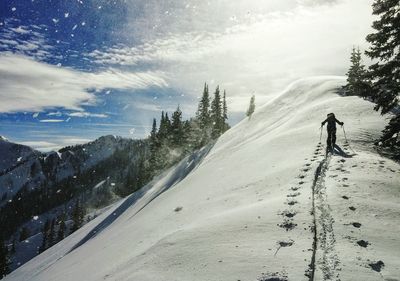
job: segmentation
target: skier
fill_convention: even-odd
[[[327,116],[326,120],[324,120],[321,124],[321,128],[326,124],[324,123],[328,123],[327,128],[327,134],[328,132],[327,141],[327,149],[333,151],[336,141],[336,123],[340,124],[342,127],[344,124],[344,123],[337,120],[334,114],[335,113],[328,113]]]

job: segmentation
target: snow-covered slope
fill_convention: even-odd
[[[188,170],[184,163],[169,172],[160,181],[151,183],[143,196],[129,197],[75,233],[15,271],[4,280],[28,280],[86,280],[153,280],[210,281],[235,280],[400,280],[400,188],[399,165],[374,153],[369,144],[385,125],[385,120],[373,110],[373,104],[356,97],[340,97],[334,91],[345,81],[339,77],[317,77],[297,81],[281,94],[256,111],[251,120],[244,120],[222,136],[204,159],[195,167],[191,172],[178,183],[167,189],[177,173]],[[345,122],[345,128],[351,147],[345,143],[343,132],[338,127],[338,143],[343,152],[339,155],[325,157],[325,151],[319,144],[321,122],[329,112],[335,112],[338,119]]]

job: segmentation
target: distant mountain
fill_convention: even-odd
[[[1,136],[0,139],[0,199],[0,204],[14,195],[25,185],[32,189],[34,184],[38,184],[44,180],[43,176],[39,173],[36,173],[36,168],[40,166],[40,159],[43,155],[41,153],[27,146],[10,142],[6,138]]]
[[[85,144],[67,147],[63,148],[56,152],[42,153],[26,146],[10,142],[5,138],[1,136],[0,143],[0,155],[2,155],[0,162],[0,206],[13,197],[22,188],[26,188],[32,190],[39,187],[45,183],[49,185],[55,184],[69,177],[80,174],[95,166],[102,161],[108,158],[118,150],[122,150],[137,142],[137,141],[109,135],[100,137],[94,141]]]
[[[141,183],[129,179],[138,178],[141,162],[145,159],[148,149],[147,140],[134,140],[108,135],[85,144],[66,147],[56,151],[44,153],[35,150],[27,146],[11,142],[4,137],[0,137],[0,234],[13,244],[13,253],[10,268],[13,270],[37,255],[43,239],[43,229],[45,222],[55,220],[58,225],[60,216],[69,221],[73,216],[73,206],[79,199],[91,213],[97,213],[97,210],[138,189]],[[66,225],[71,226],[72,220]],[[67,229],[65,235],[71,232]]]

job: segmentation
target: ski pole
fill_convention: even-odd
[[[353,153],[356,154],[356,153],[352,148],[350,145],[349,141],[348,141],[344,127],[344,125],[342,125],[342,127],[345,139],[346,142]]]
[[[321,143],[322,135],[322,130],[323,126],[321,124],[320,131],[320,136],[319,143]]]

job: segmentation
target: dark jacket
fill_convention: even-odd
[[[327,119],[322,122],[321,125],[322,127],[323,125],[324,127],[325,123],[328,123],[327,128],[329,131],[332,130],[336,130],[336,123],[337,123],[342,126],[343,126],[344,123],[336,119],[334,114],[333,113],[329,113]]]

